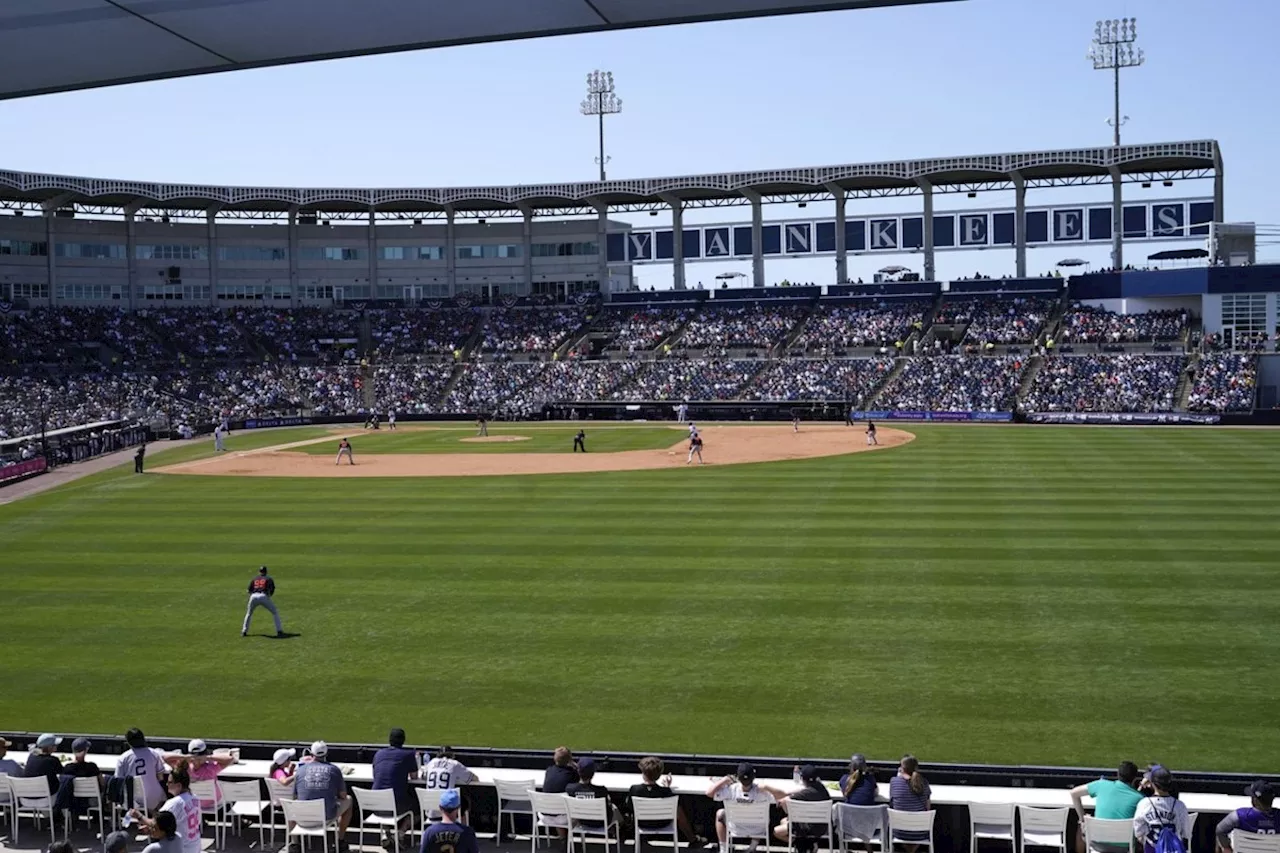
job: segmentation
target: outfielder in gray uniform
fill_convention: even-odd
[[[252,579],[248,586],[249,600],[242,628],[242,636],[247,636],[252,616],[255,609],[262,607],[270,612],[274,620],[277,637],[284,637],[280,615],[272,599],[275,591],[274,580],[270,577],[266,566],[261,566],[258,575]]]

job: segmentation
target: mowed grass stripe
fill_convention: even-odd
[[[921,426],[917,441],[889,452],[780,463],[608,474],[462,479],[311,481],[102,475],[89,485],[0,508],[0,578],[7,592],[2,637],[20,693],[0,695],[0,718],[21,729],[114,730],[135,724],[180,735],[376,740],[389,724],[409,725],[427,739],[506,746],[548,746],[569,739],[576,748],[837,755],[856,749],[885,757],[913,749],[933,760],[1109,764],[1119,755],[1202,768],[1259,770],[1280,736],[1255,721],[1270,718],[1277,692],[1253,673],[1270,652],[1279,532],[1268,511],[1280,434],[1225,430],[956,428]],[[286,626],[303,636],[283,642],[238,636],[246,580],[260,561],[277,571]],[[71,688],[111,696],[121,683],[139,683],[166,699],[70,707],[56,700]],[[1161,696],[1162,724],[1101,711]]]

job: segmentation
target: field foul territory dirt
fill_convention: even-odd
[[[591,453],[552,453],[360,454],[358,438],[355,442],[355,464],[335,464],[337,440],[324,438],[229,454],[155,469],[160,474],[269,477],[444,477],[495,476],[648,470],[686,467],[688,439],[677,435],[669,449]],[[878,430],[878,446],[867,446],[863,428],[838,425],[802,425],[798,433],[789,425],[709,426],[701,429],[705,467],[823,457],[881,450],[903,445],[916,437],[911,433],[891,427]],[[290,452],[290,448],[332,441],[335,456]],[[498,440],[512,440],[513,436],[494,437]],[[699,467],[696,460],[689,467]]]

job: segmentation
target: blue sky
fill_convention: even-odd
[[[1278,134],[1280,3],[1265,0],[1050,0],[967,0],[957,3],[785,17],[485,45],[214,75],[0,103],[0,124],[7,129],[3,168],[119,178],[259,185],[346,186],[448,186],[593,180],[596,126],[578,113],[586,73],[595,68],[613,70],[625,112],[608,120],[609,177],[644,177],[1108,144],[1112,79],[1085,59],[1097,18],[1136,16],[1147,65],[1124,73],[1125,142],[1220,139],[1226,159],[1226,219],[1280,224],[1272,170]],[[1011,251],[938,253],[939,277],[1012,273]],[[831,281],[832,260],[770,261],[769,280]],[[1107,201],[1108,187],[1031,192],[1028,204]],[[1186,182],[1169,189],[1125,189],[1130,199],[1209,195],[1210,182]],[[985,193],[974,201],[952,195],[935,198],[936,209],[1011,205],[1012,193]],[[920,268],[920,256],[850,258],[850,275],[867,277],[886,262]],[[850,214],[916,210],[919,200],[850,202]],[[711,282],[717,272],[749,270],[749,263],[690,264],[687,280]],[[746,219],[744,208],[686,213],[686,224]],[[670,267],[636,267],[642,285],[670,286]],[[1032,271],[1048,269],[1064,252],[1046,249],[1030,253]],[[1096,264],[1106,263],[1108,250],[1072,251]],[[766,219],[798,214],[782,206],[769,206]],[[647,227],[667,221],[642,215],[632,221]],[[827,206],[814,204],[803,216],[826,215]],[[1157,250],[1133,246],[1129,260]],[[1280,252],[1266,246],[1261,255],[1280,261]]]

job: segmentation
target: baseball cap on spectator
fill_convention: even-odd
[[[296,755],[296,750],[292,748],[279,748],[273,754],[273,763],[277,765],[281,765],[294,759]]]
[[[121,853],[127,849],[128,844],[130,837],[129,833],[122,831],[115,831],[108,834],[104,842],[104,850],[108,853]]]
[[[77,737],[72,744],[72,753],[87,752],[91,749],[92,745],[91,741],[87,738],[83,737]]]
[[[817,781],[819,777],[817,768],[811,764],[805,764],[799,770],[799,775],[802,781],[806,782]]]
[[[319,740],[312,743],[310,747],[311,754],[317,758],[327,756],[328,748],[327,743],[321,740]]]
[[[439,803],[441,810],[453,811],[460,808],[461,800],[459,791],[455,788],[444,790],[441,794]]]
[[[197,738],[190,741],[188,745],[188,753],[192,755],[202,755],[208,752],[208,747],[205,741]]]
[[[579,775],[582,777],[588,777],[594,774],[596,770],[596,764],[594,760],[590,758],[586,758],[579,761],[578,765]]]
[[[36,748],[47,749],[51,749],[56,747],[62,742],[62,738],[50,733],[46,733],[39,736],[35,744]]]
[[[1251,783],[1244,791],[1245,795],[1268,804],[1274,799],[1275,793],[1274,787],[1268,781],[1259,779]]]
[[[1149,773],[1150,781],[1159,789],[1169,791],[1172,787],[1173,782],[1171,773],[1165,766],[1156,764],[1151,767]]]
[[[747,762],[743,762],[738,765],[735,776],[741,784],[749,786],[754,781],[756,774],[756,770],[752,764]]]

